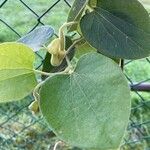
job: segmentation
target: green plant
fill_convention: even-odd
[[[122,64],[124,59],[138,59],[146,57],[150,55],[150,22],[149,15],[141,4],[136,0],[81,0],[75,0],[68,17],[68,23],[64,23],[60,28],[58,38],[54,39],[47,47],[45,44],[54,34],[54,30],[48,26],[44,26],[36,29],[16,42],[11,42],[0,44],[0,102],[6,102],[19,100],[32,92],[35,100],[29,107],[36,114],[40,110],[54,132],[58,137],[68,144],[82,148],[89,149],[100,149],[104,150],[113,149],[117,149],[121,144],[124,133],[128,123],[131,108],[130,101],[130,90],[125,77],[122,72],[123,66]],[[34,69],[34,51],[38,51],[41,47],[47,50],[42,70],[38,70]],[[41,74],[41,83],[37,82],[36,74]],[[65,29],[68,29],[65,35]]]

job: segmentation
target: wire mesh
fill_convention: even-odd
[[[40,114],[38,115],[34,115],[27,109],[32,100],[32,96],[27,96],[23,101],[4,104],[0,104],[0,150],[31,150],[29,149],[37,150],[43,150],[52,149],[54,144],[57,139],[45,122]],[[7,0],[0,0],[0,43],[7,41],[13,41],[17,39],[26,33],[30,32],[39,26],[46,24],[49,24],[55,27],[56,33],[59,26],[66,20],[67,14],[72,3],[72,0],[35,0],[34,2],[29,0],[19,0],[15,1]],[[132,93],[131,91],[132,99],[132,107],[130,119],[126,134],[123,140],[121,150],[150,150],[150,95],[149,93],[150,89],[149,85],[150,79],[150,72],[146,70],[150,70],[150,58],[140,60],[132,61],[125,61],[124,68],[126,77],[131,85]],[[36,52],[38,60],[35,67],[40,68],[42,65],[44,55],[40,52]],[[70,147],[68,147],[64,149],[70,149]],[[78,148],[71,148],[76,149]]]

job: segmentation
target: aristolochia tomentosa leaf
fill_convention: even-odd
[[[43,116],[45,117],[53,131],[57,134],[56,135],[66,142],[74,146],[77,146],[81,148],[94,149],[105,150],[118,148],[120,144],[124,134],[126,128],[128,123],[130,111],[130,91],[126,80],[121,70],[115,62],[108,58],[100,54],[94,53],[89,53],[81,57],[73,73],[69,75],[56,75],[46,80],[40,91],[40,106]]]
[[[150,55],[150,20],[149,15],[148,13],[140,3],[136,0],[100,0],[98,1],[97,2],[97,7],[90,13],[85,15],[81,20],[80,25],[82,33],[88,42],[100,52],[110,57],[126,59],[135,59],[142,58],[146,57]]]
[[[10,42],[11,43],[6,43],[0,44],[0,102],[5,102],[19,100],[23,98],[29,94],[33,89],[35,86],[37,82],[36,81],[35,75],[33,71],[34,54],[30,48],[22,44]]]

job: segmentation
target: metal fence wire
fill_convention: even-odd
[[[49,128],[43,119],[41,115],[34,115],[29,111],[28,107],[32,100],[32,96],[28,96],[22,101],[4,104],[0,104],[0,150],[44,150],[53,149],[54,143],[58,140]],[[150,90],[150,72],[146,70],[150,70],[150,58],[140,60],[132,61],[125,61],[124,72],[128,80],[131,85],[132,103],[132,107],[130,121],[122,145],[121,150],[150,150]],[[33,30],[37,27],[45,24],[53,17],[54,22],[57,16],[59,20],[54,26],[54,27],[63,22],[61,14],[58,17],[57,11],[63,11],[62,8],[68,11],[72,4],[72,0],[35,0],[33,3],[29,0],[0,0],[0,43],[4,42],[8,40],[11,41],[15,40],[19,38],[23,35]],[[37,66],[38,67],[42,67],[43,56],[39,51],[36,56],[39,60]],[[19,27],[21,23],[19,20],[25,20],[24,25],[25,26],[23,32]],[[64,147],[60,149],[79,149],[77,148]],[[18,13],[12,13],[16,10],[14,9],[18,9]],[[14,24],[15,21],[17,17],[17,24],[18,25]],[[29,21],[34,20],[32,24]],[[50,21],[50,24],[53,24],[53,21]],[[6,13],[2,14],[5,9]],[[20,16],[23,12],[24,16]]]

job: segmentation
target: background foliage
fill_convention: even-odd
[[[31,31],[38,26],[45,24],[48,24],[54,27],[56,33],[57,33],[59,26],[67,20],[67,14],[72,3],[72,0],[36,0],[32,1],[28,0],[15,0],[17,1],[0,0],[0,43],[7,41],[13,41],[18,39],[18,38]],[[29,111],[28,106],[32,100],[32,96],[27,96],[23,101],[0,105],[0,149],[3,150],[11,149],[14,150],[27,150],[31,149],[36,150],[43,150],[52,149],[55,142],[58,140],[51,131],[40,115],[34,115]],[[122,149],[133,150],[150,150],[150,94],[147,92],[136,92],[132,92],[132,112],[128,129],[126,133],[126,137],[124,139],[124,146],[122,146]],[[150,82],[150,59],[150,58],[133,61],[126,61],[125,66],[125,73],[130,83],[142,84]],[[41,67],[42,63],[45,53],[41,51],[37,53],[37,60],[35,64],[36,68]],[[150,11],[150,0],[141,0],[145,7]],[[64,149],[72,149],[69,147],[65,146]]]

